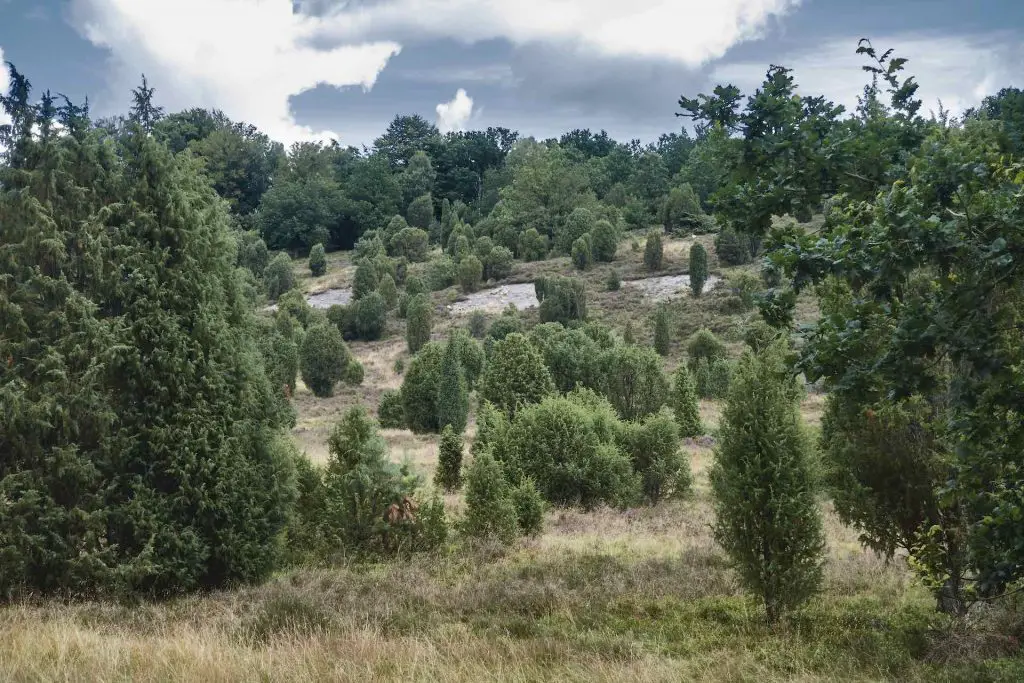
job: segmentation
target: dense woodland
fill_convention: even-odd
[[[12,66],[11,92],[0,100],[12,123],[0,128],[0,596],[8,605],[41,597],[112,600],[167,599],[192,592],[258,583],[281,571],[459,555],[536,538],[555,511],[643,508],[698,496],[686,445],[710,438],[715,450],[707,481],[722,566],[756,602],[759,620],[788,623],[826,590],[825,504],[874,553],[906,566],[933,599],[936,612],[969,631],[984,611],[1013,599],[1024,575],[1024,91],[1007,87],[962,115],[925,110],[905,59],[860,43],[867,81],[854,112],[798,90],[797,73],[772,65],[753,94],[728,85],[678,101],[677,130],[647,145],[581,129],[543,142],[503,128],[445,134],[418,115],[398,115],[369,149],[305,142],[286,149],[253,127],[202,108],[167,114],[144,78],[125,117],[92,120],[87,107],[35,88]],[[701,305],[718,291],[724,307],[747,314],[737,350],[702,323],[682,340],[668,304],[620,326],[594,307],[596,267],[610,297],[622,287],[623,254],[632,249],[646,274],[665,272],[666,243],[685,238],[689,299]],[[364,383],[365,369],[352,349],[403,334],[400,387],[381,391],[376,405],[351,405],[335,417],[323,468],[299,452],[291,436],[300,384],[320,400]],[[444,305],[515,274],[532,272],[538,310],[452,318]],[[391,456],[381,429],[440,435],[433,482]],[[323,277],[343,259],[352,266],[350,304],[310,307],[298,276]],[[826,395],[820,430],[806,427],[799,406],[810,393]],[[706,401],[722,408],[713,430],[701,418]],[[714,272],[728,276],[716,291],[705,285]]]

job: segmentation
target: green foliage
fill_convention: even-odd
[[[535,327],[529,336],[533,344],[541,351],[546,365],[558,390],[564,392],[570,391],[580,386],[593,388],[599,386],[600,380],[598,360],[602,348],[581,329],[567,330],[557,323],[545,323]]]
[[[694,297],[699,297],[702,293],[709,274],[708,259],[706,249],[700,243],[695,243],[691,248],[689,254],[689,277],[691,290]]]
[[[707,231],[709,220],[705,214],[698,198],[692,187],[688,184],[684,184],[671,190],[661,209],[661,220],[668,235],[687,236],[693,234],[699,234]]]
[[[480,339],[484,338],[487,332],[487,319],[485,314],[479,310],[474,310],[471,314],[469,320],[469,330],[470,334],[473,338]]]
[[[571,255],[574,266],[578,270],[585,270],[589,269],[593,262],[590,245],[589,234],[587,234],[575,241],[572,246]]]
[[[263,238],[271,249],[308,249],[318,243],[341,243],[341,225],[346,203],[344,192],[339,184],[332,178],[319,175],[301,177],[284,177],[275,182],[262,197],[256,220]]]
[[[666,402],[669,390],[668,382],[661,367],[661,359],[653,349],[634,345],[621,345],[605,350],[600,356],[598,362],[602,392],[623,419],[635,420],[657,412]]]
[[[446,425],[442,431],[439,448],[438,463],[435,473],[434,482],[437,487],[448,492],[453,492],[461,486],[462,477],[463,442],[461,434],[453,429],[451,425]]]
[[[257,324],[242,285],[228,214],[192,156],[177,156],[132,123],[115,143],[90,129],[82,109],[68,103],[57,108],[48,94],[32,105],[27,82],[12,68],[12,88],[0,101],[12,124],[4,127],[0,174],[0,414],[0,594],[6,600],[49,594],[80,597],[133,594],[159,597],[265,579],[282,560],[282,536],[296,496],[293,453],[284,432],[286,418],[256,342]]]
[[[250,231],[236,233],[237,251],[237,265],[250,271],[255,278],[260,279],[264,278],[264,272],[269,262],[269,252],[266,244],[257,233]]]
[[[623,340],[624,344],[629,345],[635,345],[636,341],[631,320],[627,320],[626,325],[624,329],[623,336]]]
[[[514,480],[532,479],[538,486],[545,499],[556,504],[592,507],[602,503],[624,506],[636,500],[639,492],[639,477],[633,472],[629,459],[619,451],[614,441],[618,426],[615,413],[607,403],[593,394],[572,394],[568,396],[549,396],[539,403],[523,407],[510,426],[500,449],[501,456]]]
[[[411,227],[425,230],[429,229],[434,220],[434,204],[433,199],[430,194],[425,194],[415,199],[409,204],[406,215],[408,223]]]
[[[557,228],[554,234],[554,246],[557,251],[567,255],[571,253],[575,242],[585,235],[590,233],[595,223],[595,218],[592,212],[584,208],[578,208],[571,213],[561,227]]]
[[[757,303],[758,297],[763,290],[760,278],[756,275],[748,271],[730,274],[727,279],[727,287],[735,299],[735,308],[742,313],[752,310]]]
[[[487,336],[489,340],[499,341],[514,333],[522,333],[523,329],[522,321],[519,316],[518,311],[514,306],[509,306],[499,317],[492,321],[488,329]]]
[[[309,256],[308,265],[312,275],[315,277],[319,277],[327,273],[327,265],[326,254],[322,242],[314,245],[310,251]]]
[[[439,431],[437,403],[441,378],[441,370],[445,349],[444,345],[433,342],[425,345],[413,358],[404,376],[401,391],[406,427],[415,433],[435,433]]]
[[[300,368],[303,381],[316,397],[332,397],[335,385],[343,378],[350,359],[349,353],[337,328],[329,324],[324,323],[315,325],[307,330],[302,343]]]
[[[342,379],[345,383],[353,386],[357,386],[361,385],[365,376],[364,366],[355,358],[351,358],[346,366],[344,375]]]
[[[581,279],[558,276],[540,278],[534,283],[540,305],[539,313],[541,322],[558,322],[565,325],[575,320],[585,320],[587,315],[587,302],[585,282]]]
[[[420,294],[424,294],[428,292],[426,285],[420,277],[412,275],[407,278],[405,285],[405,291],[408,295],[413,296]]]
[[[693,374],[697,393],[700,398],[711,400],[725,398],[729,390],[732,374],[732,366],[725,358],[715,358],[710,360],[702,356],[694,365]]]
[[[500,448],[504,443],[509,425],[509,421],[505,414],[496,408],[488,400],[482,399],[479,406],[476,417],[476,434],[470,451],[475,456],[485,451],[493,451]]]
[[[672,409],[682,437],[696,437],[702,435],[704,431],[700,415],[696,385],[691,374],[684,365],[680,365],[673,376],[672,388],[668,403]]]
[[[622,424],[616,436],[616,442],[622,452],[630,458],[633,469],[641,478],[644,495],[651,504],[668,497],[685,495],[693,483],[687,459],[682,451],[679,427],[670,409],[664,408],[659,412],[649,416],[642,422],[627,422]]]
[[[619,291],[621,288],[621,280],[619,272],[617,269],[612,269],[607,276],[606,287],[608,291]]]
[[[409,352],[415,354],[429,342],[432,330],[432,320],[433,314],[431,301],[426,294],[417,294],[410,299],[407,308],[407,318],[406,339]]]
[[[547,256],[549,250],[547,237],[541,234],[534,228],[529,228],[520,235],[518,242],[518,255],[524,261],[528,262],[544,260]]]
[[[388,310],[394,309],[398,302],[399,294],[397,286],[393,277],[389,274],[385,274],[381,279],[378,285],[378,292],[383,299]]]
[[[620,234],[619,230],[608,220],[598,220],[590,232],[591,238],[590,242],[594,261],[599,262],[611,262],[615,260]]]
[[[276,300],[284,293],[294,288],[296,284],[295,276],[292,267],[291,261],[285,253],[279,253],[270,261],[265,270],[263,276],[268,297],[272,300]]]
[[[450,256],[446,255],[442,255],[431,260],[428,265],[426,276],[427,283],[431,291],[439,291],[451,286],[455,283],[457,274],[456,265]]]
[[[402,395],[400,391],[390,389],[384,391],[381,396],[378,408],[378,419],[381,426],[386,429],[401,429],[405,428],[405,421],[404,410],[402,402]]]
[[[740,363],[719,427],[719,439],[710,476],[716,515],[714,537],[727,553],[746,588],[762,599],[770,624],[802,604],[820,590],[825,542],[821,517],[816,500],[810,460],[811,448],[800,418],[797,386],[785,365],[781,349],[773,347],[758,357],[746,352]]]
[[[495,343],[481,380],[480,396],[510,417],[514,415],[522,406],[538,402],[555,390],[551,376],[540,354],[524,335],[513,333]]]
[[[511,490],[511,497],[516,514],[519,530],[523,535],[532,536],[538,536],[543,531],[544,517],[546,510],[546,503],[532,479],[525,478]]]
[[[512,253],[508,248],[501,246],[496,246],[490,250],[484,262],[484,280],[500,280],[508,277],[512,272],[514,258]]]
[[[744,333],[744,341],[749,348],[755,353],[759,353],[774,343],[780,336],[780,331],[760,319],[752,322],[746,329]]]
[[[750,262],[753,257],[750,238],[736,232],[730,228],[725,228],[716,235],[714,242],[716,254],[720,262],[730,266],[739,266]]]
[[[656,271],[663,269],[663,258],[664,252],[661,233],[657,231],[651,231],[647,236],[644,254],[644,263],[646,268],[650,271]]]
[[[390,238],[391,254],[396,257],[404,257],[411,263],[426,261],[429,248],[429,237],[427,232],[423,229],[411,227],[404,227]]]
[[[355,338],[368,341],[373,341],[381,338],[386,328],[387,313],[388,307],[384,298],[379,291],[374,291],[355,301],[351,307],[351,314]]]
[[[438,387],[437,410],[437,423],[440,428],[452,427],[459,436],[465,431],[469,407],[467,383],[460,358],[458,339],[453,331],[448,338],[440,371],[440,377]]]
[[[715,334],[706,328],[702,328],[692,335],[687,342],[688,365],[691,371],[695,370],[698,362],[702,359],[710,361],[726,357],[727,351],[724,343],[720,341]]]
[[[671,343],[671,337],[669,315],[667,307],[663,305],[657,308],[654,321],[654,347],[657,353],[663,357],[669,354]]]
[[[513,542],[518,535],[517,511],[512,498],[512,493],[500,463],[487,450],[475,455],[466,475],[466,513],[461,525],[462,531],[468,536],[479,539],[494,539],[506,544]]]
[[[329,459],[324,478],[325,509],[322,524],[328,551],[346,550],[361,555],[390,555],[402,551],[429,549],[438,540],[437,529],[424,535],[422,525],[413,512],[419,480],[403,468],[388,461],[385,442],[378,433],[377,424],[358,406],[350,409],[335,427],[328,440]]]
[[[287,317],[298,322],[302,328],[306,328],[318,321],[314,310],[309,304],[301,292],[293,288],[281,295],[278,300],[278,311],[277,315],[281,318]]]
[[[476,386],[483,372],[485,361],[485,354],[481,344],[472,339],[464,330],[451,329],[450,341],[454,341],[458,353],[458,357],[468,388],[471,392]]]
[[[471,293],[479,289],[483,275],[483,265],[479,259],[474,255],[468,255],[459,262],[458,267],[458,276],[460,287],[464,293]]]
[[[352,289],[352,300],[356,301],[376,291],[379,281],[379,277],[378,270],[373,261],[365,259],[358,262],[354,277]]]

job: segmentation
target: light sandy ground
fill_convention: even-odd
[[[656,301],[663,301],[690,295],[690,286],[689,275],[682,275],[662,276],[622,282],[624,287],[631,287],[641,290],[643,294]],[[704,291],[709,291],[720,283],[721,277],[710,275],[706,281]]]
[[[471,294],[464,299],[449,306],[449,312],[456,315],[464,314],[477,310],[489,313],[498,313],[505,309],[509,304],[515,305],[517,309],[524,310],[539,306],[533,283],[505,285]]]

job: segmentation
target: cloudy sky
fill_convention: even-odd
[[[251,122],[283,142],[337,135],[345,144],[370,144],[396,113],[420,113],[447,131],[501,125],[544,138],[576,127],[605,128],[617,139],[652,139],[681,125],[674,115],[680,94],[692,95],[727,80],[746,90],[757,84],[770,63],[792,66],[803,91],[850,104],[865,82],[855,50],[858,38],[870,37],[877,48],[895,47],[920,82],[926,110],[942,102],[955,112],[1008,84],[1024,88],[1024,0],[296,0],[0,0],[0,52],[39,88],[90,100],[97,115],[123,112],[142,72],[157,89],[157,102],[171,111],[196,106],[220,108],[233,118]]]

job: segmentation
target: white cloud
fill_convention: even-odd
[[[372,87],[383,68],[401,48],[396,42],[381,40],[320,50],[309,43],[327,19],[293,14],[291,0],[72,0],[72,16],[76,29],[92,43],[109,49],[117,70],[111,75],[111,91],[125,102],[144,71],[157,92],[156,100],[171,110],[194,106],[217,107],[233,118],[251,122],[275,139],[288,143],[298,140],[338,137],[336,133],[297,124],[290,106],[290,98],[319,85]]]
[[[6,95],[9,88],[10,76],[4,55],[2,47],[0,47],[0,94]],[[10,119],[2,108],[0,108],[0,125],[5,125],[10,123]]]
[[[927,117],[929,110],[938,112],[938,101],[954,114],[962,113],[1002,87],[1012,85],[1023,86],[1020,75],[1024,69],[1024,47],[1016,36],[1000,33],[971,35],[945,35],[901,34],[872,38],[872,44],[880,52],[894,47],[893,56],[909,58],[903,74],[913,75],[920,86],[917,94],[923,103],[922,114]],[[852,111],[870,76],[860,68],[868,62],[866,57],[855,54],[857,38],[830,39],[806,51],[785,56],[777,62],[791,68],[801,92],[805,94],[821,94]],[[711,76],[714,82],[733,82],[745,92],[750,92],[762,82],[767,67],[766,63],[732,63],[716,67]]]
[[[517,44],[544,42],[577,47],[606,56],[664,59],[695,67],[720,56],[736,43],[759,37],[768,21],[801,4],[802,0],[534,0],[381,0],[367,5],[344,2],[333,11],[320,29],[324,34],[347,40],[384,35],[408,38],[439,37],[471,42],[502,38]]]
[[[436,108],[437,116],[437,126],[442,133],[464,131],[473,113],[474,102],[472,98],[468,96],[465,90],[460,88],[450,102],[438,104]]]

